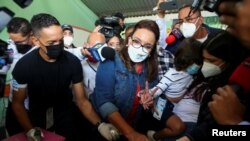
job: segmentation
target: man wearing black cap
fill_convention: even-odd
[[[125,28],[124,20],[125,18],[122,13],[118,12],[111,15],[114,16],[118,18],[119,18],[119,23],[122,28],[123,31]]]
[[[67,48],[76,48],[73,43],[74,38],[73,33],[73,29],[71,25],[65,24],[63,25],[62,26],[64,36],[63,41],[64,39],[64,47]]]

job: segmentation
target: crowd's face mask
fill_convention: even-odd
[[[184,22],[180,25],[180,29],[184,37],[187,38],[192,37],[195,33],[199,27],[197,28],[196,29],[196,24],[199,19],[198,17],[196,21],[195,22],[195,23]]]
[[[188,74],[193,75],[197,74],[200,68],[201,67],[195,64],[193,64],[186,69],[186,70]]]
[[[16,46],[18,53],[24,54],[28,52],[32,47],[31,45],[25,44],[16,44]]]
[[[64,36],[63,41],[64,39],[64,44],[65,46],[69,46],[72,45],[73,41],[73,37],[71,36]]]
[[[131,45],[128,47],[128,53],[130,58],[133,62],[138,63],[143,61],[148,57],[149,53],[150,52],[146,52],[142,50],[142,47],[136,48]]]
[[[201,71],[204,77],[206,78],[217,75],[221,73],[221,68],[218,66],[211,63],[207,62],[204,61]]]
[[[45,46],[47,50],[47,55],[48,55],[50,59],[56,59],[62,54],[64,45],[63,46],[63,42],[58,43],[60,44],[55,45]]]

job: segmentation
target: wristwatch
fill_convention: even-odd
[[[98,130],[98,126],[99,127],[102,122],[103,124],[103,121],[101,120],[99,121],[95,124],[95,126]]]

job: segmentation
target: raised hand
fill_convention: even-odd
[[[141,98],[140,102],[143,106],[144,109],[149,109],[150,106],[151,108],[154,102],[154,95],[158,88],[154,89],[153,91],[149,90],[148,83],[148,81],[146,81],[145,84],[145,89],[140,91],[139,94],[139,95]]]

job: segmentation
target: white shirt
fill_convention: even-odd
[[[208,38],[208,34],[204,37],[199,39],[195,39],[198,41],[202,43],[204,43],[207,39]]]
[[[84,60],[85,56],[83,56],[81,51],[82,47],[72,48],[65,48],[64,46],[64,50],[69,52],[76,56],[80,61]]]
[[[85,89],[85,93],[88,98],[89,98],[89,97],[93,92],[95,87],[96,73],[97,69],[99,65],[99,62],[95,63],[92,63],[90,62],[86,59],[81,62],[83,71],[83,81]]]
[[[167,34],[166,29],[167,29],[165,20],[163,19],[165,18],[161,18],[158,16],[157,15],[156,22],[159,28],[160,32],[159,43],[160,47],[164,48],[164,50],[167,45],[165,41],[165,39],[167,36]]]
[[[168,97],[175,98],[182,96],[186,92],[188,87],[189,87],[193,80],[193,77],[189,74],[187,72],[181,71],[176,71],[176,69],[174,68],[169,68],[169,69],[164,75],[160,81],[157,85],[156,87],[152,88],[154,89],[157,87],[158,87],[158,90],[156,92],[154,97],[156,97],[163,93]]]
[[[196,93],[197,88],[198,88],[204,85],[202,84],[204,83],[200,83],[190,91],[186,93],[185,94],[184,98],[182,98],[179,102],[175,104],[173,111],[183,122],[190,122],[197,123],[198,116],[200,107],[200,102],[194,100],[194,93]],[[200,95],[203,97],[203,96],[206,92],[206,90],[199,94]]]
[[[173,111],[183,122],[192,122],[196,123],[197,121],[198,116],[200,107],[200,103],[195,101],[194,99],[190,98],[187,97],[189,96],[184,96],[184,98],[182,98],[179,102],[175,104]]]

